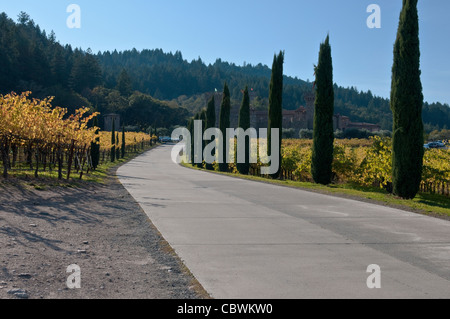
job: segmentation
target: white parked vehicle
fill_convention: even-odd
[[[436,141],[438,142],[431,142],[427,144],[424,145],[424,148],[429,149],[445,148],[445,144],[441,141]]]

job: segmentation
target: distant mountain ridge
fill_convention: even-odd
[[[200,58],[189,62],[183,58],[182,53],[178,51],[166,53],[161,49],[139,51],[134,49],[121,52],[109,51],[97,54],[103,71],[106,86],[113,87],[118,76],[122,69],[126,70],[132,79],[134,89],[149,94],[158,99],[170,101],[177,105],[186,107],[194,113],[206,106],[204,99],[204,94],[214,92],[215,89],[221,90],[225,80],[228,84],[234,104],[240,103],[243,88],[247,85],[251,88],[256,96],[255,107],[263,109],[268,107],[268,95],[271,70],[268,66],[260,64],[256,65],[247,64],[240,66],[217,59],[214,64],[205,64]],[[360,92],[355,87],[345,88],[335,85],[335,113],[348,117],[355,122],[366,122],[380,125],[383,130],[392,130],[392,114],[388,99],[375,96],[370,92]],[[312,91],[313,84],[297,78],[284,76],[283,108],[289,110],[295,110],[305,105],[304,94]],[[435,103],[425,103],[423,115],[425,126],[427,131],[446,128],[450,125],[450,108],[447,104]]]
[[[181,52],[166,53],[161,49],[138,51],[134,49],[121,52],[109,51],[94,54],[89,50],[74,49],[69,45],[61,45],[52,31],[48,34],[37,25],[27,14],[22,12],[16,23],[4,13],[0,13],[0,93],[32,91],[33,97],[40,98],[55,96],[54,105],[67,107],[71,113],[76,107],[87,106],[103,113],[115,112],[123,115],[128,125],[138,125],[143,128],[152,125],[164,126],[185,125],[187,118],[206,106],[205,94],[217,90],[221,91],[226,80],[230,89],[231,97],[235,104],[239,104],[242,97],[241,91],[247,84],[256,96],[252,106],[260,110],[267,109],[271,71],[269,67],[261,64],[240,66],[217,59],[214,64],[206,65],[200,58],[189,62],[184,59]],[[347,116],[354,122],[366,122],[380,125],[382,129],[392,129],[392,116],[388,99],[377,97],[370,92],[360,92],[355,88],[342,88],[335,84],[335,113]],[[304,94],[311,92],[313,84],[300,79],[284,76],[283,107],[288,110],[295,110],[304,105]],[[426,131],[450,127],[450,107],[446,104],[436,103],[424,104],[423,116]]]

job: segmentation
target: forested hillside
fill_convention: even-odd
[[[134,49],[122,52],[112,51],[101,52],[94,54],[89,50],[74,49],[69,45],[61,45],[53,32],[47,33],[43,30],[26,14],[22,13],[16,23],[2,12],[0,19],[0,93],[32,91],[34,97],[41,98],[48,96],[55,96],[54,105],[66,107],[71,111],[80,106],[88,106],[102,113],[116,112],[122,115],[127,125],[156,126],[186,125],[186,118],[206,106],[204,93],[222,90],[224,82],[228,82],[232,100],[239,104],[242,97],[241,92],[246,85],[253,90],[254,98],[252,106],[263,109],[268,107],[269,84],[271,72],[269,67],[261,64],[240,66],[217,59],[215,63],[207,65],[199,58],[190,62],[184,59],[181,52],[167,53],[160,49],[138,51]],[[345,88],[335,85],[335,112],[348,116],[355,122],[367,122],[381,125],[382,129],[392,129],[392,113],[387,99],[374,96],[371,92],[361,92],[354,88]],[[283,108],[293,110],[304,104],[303,93],[312,91],[312,84],[293,77],[284,77]],[[427,131],[448,128],[450,121],[450,106],[438,103],[424,104],[423,117]]]
[[[135,91],[129,85],[126,76],[116,80],[123,86],[104,87],[106,81],[100,64],[97,57],[89,50],[74,49],[69,45],[62,46],[57,40],[53,31],[49,35],[43,30],[25,13],[20,14],[17,24],[3,12],[0,19],[0,94],[6,94],[12,91],[17,92],[31,91],[33,97],[42,99],[48,96],[56,96],[52,104],[67,108],[71,114],[76,108],[85,106],[104,114],[113,112],[122,115],[123,122],[127,125],[137,125],[144,129],[149,126],[168,127],[174,125],[183,125],[191,114],[186,108],[172,107],[166,102],[155,99],[149,95]]]
[[[134,49],[122,52],[104,52],[97,55],[102,66],[107,87],[113,87],[117,85],[116,80],[124,68],[132,80],[133,88],[151,95],[158,99],[171,100],[181,106],[185,106],[195,113],[205,106],[205,100],[202,94],[206,92],[212,92],[216,89],[221,90],[225,81],[229,84],[231,96],[235,103],[240,103],[242,96],[242,89],[247,85],[252,88],[256,98],[253,106],[266,109],[268,105],[268,93],[271,70],[266,66],[261,64],[240,66],[217,59],[215,63],[206,65],[200,58],[189,62],[182,58],[182,52],[166,53],[159,49],[138,51]],[[392,114],[388,99],[375,96],[370,92],[362,92],[353,87],[345,88],[335,85],[335,112],[349,117],[356,122],[367,122],[381,125],[382,129],[390,130],[392,126]],[[293,110],[304,104],[303,93],[312,91],[312,84],[299,79],[285,76],[284,81],[283,108]],[[450,106],[438,103],[424,104],[424,121],[427,130],[441,129],[450,123]]]

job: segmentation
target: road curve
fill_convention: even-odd
[[[170,157],[172,145],[165,145],[146,153],[123,166],[116,172],[120,181],[141,206],[154,224],[202,285],[216,299],[233,299],[368,298],[450,298],[450,222],[382,206],[263,183],[249,181],[188,169],[173,163]],[[378,265],[381,271],[368,272],[369,265]],[[368,288],[376,283],[380,279],[381,288]]]

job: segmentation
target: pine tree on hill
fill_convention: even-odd
[[[120,94],[124,96],[128,96],[132,94],[132,84],[131,79],[128,73],[125,69],[123,69],[118,77],[116,89],[120,92]]]

